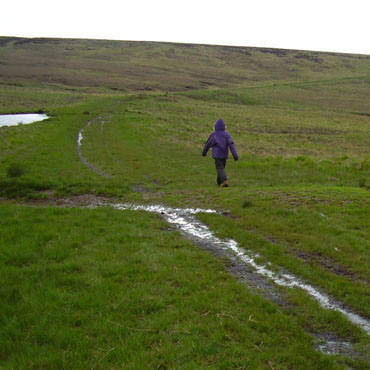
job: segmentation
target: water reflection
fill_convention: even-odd
[[[32,113],[30,114],[10,114],[0,115],[0,127],[5,126],[15,126],[19,124],[29,124],[35,122],[41,121],[50,118],[45,114],[40,114]]]

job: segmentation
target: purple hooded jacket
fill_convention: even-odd
[[[222,119],[218,119],[214,125],[215,130],[209,137],[203,149],[202,154],[204,157],[212,146],[212,157],[216,159],[227,159],[228,157],[229,147],[233,156],[234,160],[238,160],[238,155],[232,137],[225,129],[225,124]]]

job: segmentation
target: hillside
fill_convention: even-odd
[[[0,128],[0,318],[0,367],[22,369],[36,368],[147,369],[370,369],[370,328],[370,56],[271,49],[161,43],[93,40],[33,39],[2,37],[0,41],[0,113],[45,111],[51,117],[43,122]],[[210,154],[202,158],[202,147],[219,117],[224,119],[238,149],[239,160],[227,160],[228,188],[217,187],[215,166]]]
[[[63,89],[81,89],[85,91],[107,92],[112,91],[128,92],[133,91],[177,91],[216,88],[229,88],[255,86],[269,82],[319,80],[369,76],[370,56],[314,52],[293,50],[200,45],[146,42],[37,38],[33,39],[0,37],[0,83],[5,85],[40,86],[51,86]]]

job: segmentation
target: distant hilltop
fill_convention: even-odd
[[[137,91],[184,91],[189,90],[231,88],[258,86],[276,83],[282,81],[290,82],[348,78],[357,78],[368,75],[370,66],[370,56],[363,55],[267,48],[186,44],[165,42],[96,40],[84,39],[32,38],[0,37],[0,83],[4,85],[31,85],[38,84],[42,86],[52,85],[64,88],[85,89],[92,92],[118,92],[122,93]]]

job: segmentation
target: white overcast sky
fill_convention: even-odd
[[[106,0],[97,2],[93,0],[56,0],[3,0],[0,9],[0,36],[81,38],[125,40],[165,41],[191,43],[284,48],[366,54],[370,54],[370,0],[222,0],[139,0],[123,1]]]

